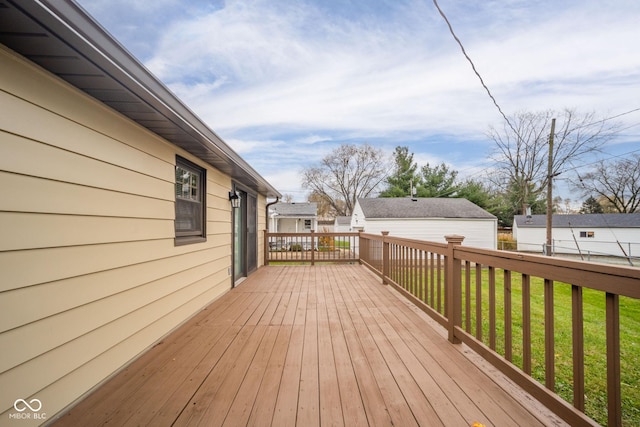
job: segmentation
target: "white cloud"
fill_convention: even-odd
[[[398,145],[410,145],[420,164],[445,162],[456,169],[476,170],[491,166],[486,156],[490,144],[484,134],[489,124],[502,126],[502,119],[429,0],[400,0],[392,2],[355,2],[236,0],[210,5],[205,2],[189,3],[189,10],[170,16],[176,8],[163,8],[137,0],[130,10],[133,16],[121,25],[138,22],[145,39],[145,64],[178,94],[205,121],[264,176],[290,188],[295,173],[308,162],[317,161],[334,146],[343,142],[373,141],[389,150]],[[592,0],[543,1],[491,0],[484,2],[449,0],[440,3],[489,88],[507,115],[523,110],[559,109],[570,107],[612,115],[640,107],[640,43],[640,2],[628,1],[609,3]],[[83,0],[117,26],[105,5],[121,0]],[[154,29],[144,23],[142,12],[165,25]],[[620,118],[629,125],[640,121],[640,113]],[[131,38],[135,30],[128,27],[121,34]]]

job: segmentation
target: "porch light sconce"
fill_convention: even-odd
[[[235,190],[231,192],[229,192],[229,199],[231,203],[232,208],[238,208],[240,205],[240,197],[236,191]]]

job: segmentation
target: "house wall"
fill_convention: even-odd
[[[313,230],[317,231],[317,223],[315,219],[311,218],[311,228],[306,230],[305,225],[305,219],[299,218],[277,218],[277,226],[276,230],[280,233],[297,233],[310,232],[313,228]]]
[[[423,219],[369,219],[363,220],[361,215],[357,223],[352,219],[352,227],[363,226],[366,233],[379,234],[383,231],[389,231],[390,236],[409,238],[437,242],[446,243],[444,236],[455,234],[465,236],[463,244],[466,246],[490,249],[497,249],[497,220],[437,218]]]
[[[572,230],[568,228],[554,228],[552,232],[553,248],[554,253],[579,254],[578,247],[583,254],[601,255],[624,256],[620,244],[628,256],[640,256],[640,228],[587,228],[577,227]],[[517,251],[542,252],[542,248],[546,241],[546,228],[518,227],[514,226],[514,238],[517,238]],[[589,232],[594,232],[594,237],[580,237],[580,231]]]
[[[349,224],[345,224],[337,225],[339,224],[334,224],[334,232],[340,232],[338,233],[346,232],[350,232],[351,230],[351,228]]]
[[[16,399],[39,398],[49,419],[101,382],[231,287],[231,209],[228,197],[232,179],[125,118],[19,56],[0,46],[0,278],[0,419],[6,420]],[[207,242],[181,246],[174,245],[174,186],[176,153],[207,169]],[[265,198],[259,196],[259,212],[264,212]],[[267,225],[260,214],[260,230]],[[258,246],[262,249],[262,232]]]

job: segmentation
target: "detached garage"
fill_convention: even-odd
[[[383,231],[388,231],[392,236],[446,243],[444,236],[454,234],[465,236],[464,245],[469,246],[490,249],[497,249],[497,218],[493,215],[466,199],[449,198],[362,198],[357,200],[351,220],[351,228],[355,231],[363,231],[368,233],[377,234]]]

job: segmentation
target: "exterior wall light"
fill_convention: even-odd
[[[229,192],[229,199],[231,203],[232,208],[236,208],[240,207],[240,196],[235,190],[231,192]]]

